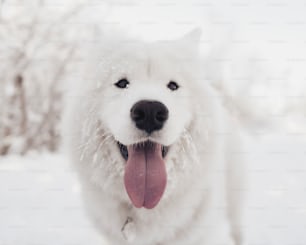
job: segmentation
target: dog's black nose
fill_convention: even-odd
[[[150,134],[154,131],[159,130],[162,128],[165,122],[168,118],[168,111],[167,107],[163,104],[157,101],[151,101],[144,100],[137,102],[131,109],[131,116],[132,120],[136,123],[136,127],[140,129],[145,131]]]

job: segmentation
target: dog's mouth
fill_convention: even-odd
[[[124,180],[126,191],[134,206],[138,208],[144,207],[150,209],[155,207],[159,202],[165,190],[167,178],[165,163],[164,159],[168,153],[169,147],[150,141],[146,141],[139,143],[126,146],[118,142],[119,149],[122,156],[126,161]]]
[[[119,142],[117,142],[120,152],[123,158],[127,161],[128,159],[128,148],[127,146],[122,144]],[[150,147],[150,144],[152,148],[156,143],[155,143],[151,141],[145,141],[147,142],[136,143],[138,144],[133,144],[134,147],[147,147],[146,144]],[[162,145],[162,157],[164,158],[166,157],[170,147]]]

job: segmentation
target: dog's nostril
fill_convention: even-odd
[[[164,113],[166,112],[160,111],[158,112],[157,113],[155,117],[155,119],[159,121],[160,122],[165,122],[163,121],[167,120],[168,116],[168,114]]]
[[[131,116],[133,120],[137,122],[138,121],[145,120],[145,113],[144,111],[139,109],[136,109],[131,111]]]
[[[131,111],[131,117],[134,122],[135,122],[136,126],[136,127],[149,133],[153,132],[153,131],[161,129],[168,118],[168,111],[167,107],[163,104],[157,101],[148,101],[145,100],[137,102],[132,108]]]

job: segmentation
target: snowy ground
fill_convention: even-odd
[[[38,244],[43,245],[52,244],[63,245],[104,244],[95,232],[89,222],[85,217],[79,195],[79,186],[76,177],[76,173],[70,169],[67,159],[60,155],[36,155],[32,156],[22,157],[13,156],[6,158],[0,160],[0,245],[11,245]]]
[[[49,245],[55,244],[60,245],[106,244],[96,233],[84,214],[79,195],[79,187],[75,172],[69,166],[67,159],[61,155],[30,155],[25,157],[12,156],[0,159],[0,245],[32,244]],[[267,135],[256,144],[256,148],[251,148],[247,151],[249,182],[247,190],[248,196],[246,206],[246,216],[245,229],[247,236],[247,244],[254,245],[306,245],[306,141],[301,134],[285,134],[276,136]]]

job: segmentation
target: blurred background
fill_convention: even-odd
[[[203,34],[201,41],[201,51],[203,58],[204,80],[216,88],[229,111],[238,118],[243,118],[241,126],[252,145],[245,153],[249,185],[247,189],[245,232],[247,236],[247,244],[306,245],[306,163],[305,159],[306,147],[306,0],[170,0],[162,1],[90,0],[86,1],[54,0],[0,0],[0,7],[0,244],[104,244],[103,238],[98,236],[84,214],[79,195],[79,186],[75,172],[71,168],[61,146],[61,119],[64,107],[64,100],[74,79],[81,79],[80,67],[89,47],[106,31],[123,30],[128,34],[148,41],[177,38],[195,27],[201,27]]]

